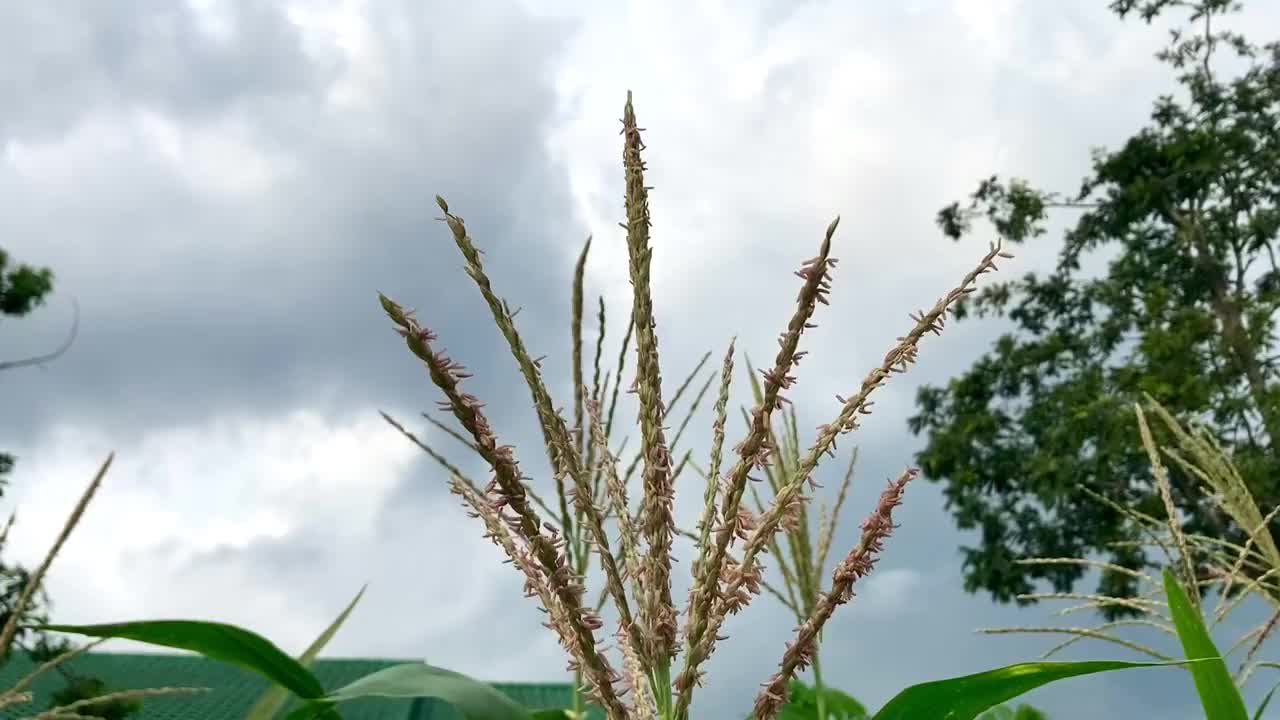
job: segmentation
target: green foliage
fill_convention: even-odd
[[[429,696],[441,699],[453,706],[465,720],[529,720],[531,714],[505,695],[491,686],[455,672],[420,663],[399,665],[375,672],[326,695],[323,700],[311,703],[291,713],[286,720],[310,720],[319,716],[325,708],[340,702],[366,697],[408,698]]]
[[[1007,706],[1000,706],[980,715],[976,720],[1049,720],[1048,716],[1030,705],[1020,704],[1014,709]]]
[[[73,676],[68,679],[66,686],[52,694],[49,710],[81,701],[102,696],[110,691],[101,679]],[[90,716],[107,720],[121,720],[141,710],[141,701],[131,697],[130,699],[113,699],[77,707],[80,716]]]
[[[869,716],[868,712],[862,704],[842,691],[829,687],[810,687],[799,681],[791,681],[788,703],[784,705],[779,715],[779,720],[860,720],[866,720]],[[819,714],[819,708],[823,709],[823,714]]]
[[[288,689],[303,699],[319,698],[325,694],[323,687],[310,671],[262,636],[229,624],[189,620],[159,620],[91,625],[44,625],[40,630],[73,633],[100,638],[125,639],[172,648],[193,651],[211,659],[229,663],[258,674]]]
[[[1178,664],[1162,662],[1084,661],[1080,662],[1037,662],[1012,665],[975,674],[915,685],[903,690],[879,711],[871,720],[973,720],[993,707],[1051,682],[1096,673],[1136,668]]]
[[[811,686],[794,679],[790,683],[787,703],[783,705],[778,715],[778,720],[869,720],[870,714],[861,703],[844,692],[828,687]],[[1016,709],[1005,705],[998,706],[978,716],[977,720],[1049,720],[1045,714],[1030,705],[1020,704]],[[748,720],[752,720],[753,716],[748,714]],[[823,702],[819,704],[819,695]]]
[[[1025,604],[1037,581],[1048,581],[1056,592],[1071,591],[1086,568],[1067,564],[1020,565],[1017,559],[1102,556],[1118,567],[1136,569],[1154,566],[1141,547],[1115,544],[1138,539],[1120,512],[1099,503],[1087,490],[1149,515],[1164,515],[1142,448],[1132,441],[1133,405],[1145,392],[1178,416],[1203,417],[1234,458],[1260,507],[1280,504],[1280,389],[1273,317],[1280,306],[1280,268],[1273,252],[1280,225],[1280,43],[1258,48],[1209,21],[1230,10],[1224,0],[1183,3],[1127,0],[1110,6],[1121,18],[1133,12],[1148,21],[1170,8],[1193,6],[1191,22],[1204,24],[1197,32],[1177,32],[1159,58],[1176,70],[1185,98],[1161,97],[1155,103],[1150,122],[1116,151],[1097,152],[1079,195],[1066,197],[993,176],[983,181],[966,205],[953,204],[939,212],[938,223],[946,235],[959,240],[975,218],[985,218],[1012,244],[1037,241],[1051,210],[1084,210],[1064,240],[1054,270],[991,285],[956,308],[956,317],[998,317],[1012,327],[967,370],[942,387],[922,387],[909,428],[927,439],[917,458],[926,477],[943,483],[947,507],[960,528],[979,531],[977,545],[963,548],[965,590],[989,592],[997,601]],[[1185,531],[1240,542],[1244,536],[1202,497],[1185,471],[1172,469],[1173,500],[1185,519]],[[1109,570],[1102,574],[1098,594],[1131,598],[1137,588],[1131,575]],[[1248,64],[1246,72],[1230,80],[1215,76],[1210,60],[1226,47]],[[1103,612],[1111,620],[1133,612],[1123,605],[1109,605]]]
[[[858,701],[842,691],[826,686],[810,686],[794,678],[789,682],[787,702],[779,709],[778,720],[868,720],[869,714],[865,707]],[[754,714],[749,714],[746,720],[753,720]]]
[[[8,254],[0,248],[0,314],[18,317],[24,316],[41,305],[52,290],[53,274],[49,268],[37,268],[24,264],[19,264],[11,267]]]

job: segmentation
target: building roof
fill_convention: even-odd
[[[120,690],[183,686],[212,688],[208,694],[143,698],[141,712],[131,717],[135,720],[240,720],[269,686],[265,679],[234,666],[190,654],[154,653],[114,653],[90,652],[68,660],[64,666],[77,675],[101,678],[112,691]],[[342,703],[337,707],[345,720],[459,720],[460,716],[450,705],[431,698],[411,699],[366,698]],[[407,662],[403,660],[321,658],[314,661],[310,668],[326,689],[334,689],[383,668]],[[571,706],[571,684],[492,683],[494,687],[529,709],[562,708]],[[48,708],[51,694],[66,684],[56,670],[46,671],[27,689],[35,695],[33,703],[0,709],[0,720],[10,720],[30,716]],[[17,653],[0,668],[0,690],[9,688],[36,667],[24,654]],[[603,720],[598,708],[591,708],[590,719]],[[292,701],[285,710],[297,706]]]

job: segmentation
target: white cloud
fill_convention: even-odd
[[[383,541],[377,523],[388,490],[400,481],[419,452],[386,426],[371,408],[336,423],[307,409],[276,417],[217,417],[199,425],[158,429],[136,443],[121,443],[108,428],[52,427],[35,446],[15,449],[22,466],[10,496],[20,515],[7,550],[30,566],[38,562],[100,462],[114,449],[116,459],[82,522],[55,564],[49,585],[62,621],[108,621],[156,614],[216,617],[230,614],[261,621],[264,605],[299,599],[297,592],[245,576],[242,569],[198,562],[203,557],[285,540],[308,528],[324,528],[326,542],[338,547],[366,547]],[[278,632],[294,641],[324,625],[311,606]],[[330,568],[308,568],[308,583],[324,584]],[[226,607],[231,598],[255,600]],[[341,573],[347,577],[362,570],[354,566]]]
[[[893,616],[905,614],[920,605],[923,577],[921,573],[913,569],[907,568],[879,567],[863,581],[854,586],[857,596],[850,606],[850,612],[856,616],[867,613],[877,616]]]

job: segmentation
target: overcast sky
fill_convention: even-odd
[[[533,354],[542,355],[559,404],[570,403],[568,314],[571,267],[585,237],[594,234],[586,291],[610,304],[606,364],[612,366],[628,304],[618,120],[629,88],[649,147],[656,314],[668,396],[706,350],[718,361],[731,337],[759,363],[773,356],[799,282],[792,274],[840,214],[832,305],[820,308],[794,392],[806,443],[909,324],[906,312],[930,305],[977,262],[990,235],[952,244],[933,226],[934,213],[991,173],[1026,177],[1045,187],[1074,191],[1094,146],[1116,146],[1143,124],[1155,96],[1175,86],[1153,55],[1166,29],[1116,20],[1102,0],[910,0],[873,3],[776,1],[589,3],[369,1],[143,1],[0,3],[0,244],[18,260],[54,268],[57,291],[45,309],[0,328],[0,360],[43,351],[62,340],[77,299],[83,311],[78,342],[54,364],[0,374],[0,447],[20,457],[5,503],[20,511],[7,556],[34,565],[104,456],[117,453],[104,487],[48,578],[59,623],[195,616],[244,624],[299,652],[366,581],[370,589],[328,654],[422,659],[493,681],[565,681],[564,657],[514,573],[445,488],[439,469],[377,416],[384,409],[483,478],[480,467],[418,416],[440,397],[376,304],[379,290],[409,306],[475,374],[468,389],[489,403],[492,422],[545,492],[548,472],[529,398],[431,199],[438,192],[466,219],[500,294],[524,309],[517,320]],[[913,483],[879,568],[828,627],[825,678],[876,708],[906,685],[1035,658],[1053,638],[975,635],[975,627],[1093,622],[1052,616],[1054,605],[1018,610],[961,591],[959,545],[974,539],[955,530],[934,483]],[[876,494],[921,445],[905,428],[917,386],[962,372],[1001,328],[971,321],[923,342],[919,366],[880,391],[875,412],[840,448],[861,447],[859,474],[835,547],[847,551]],[[740,718],[777,662],[794,621],[767,595],[730,622],[694,711],[702,718]],[[1056,719],[1200,716],[1189,677],[1158,668],[1078,679],[1027,696]],[[1280,5],[1256,0],[1234,26],[1280,30]],[[1011,273],[1046,267],[1058,245],[1055,236],[1004,265]],[[680,521],[691,526],[702,491],[691,479],[678,486]],[[710,416],[704,407],[686,447],[708,447]],[[1133,657],[1121,649],[1092,644],[1070,658]],[[1266,675],[1251,687],[1251,705],[1268,686]],[[834,491],[838,464],[821,476]]]

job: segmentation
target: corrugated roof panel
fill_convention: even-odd
[[[66,662],[66,669],[76,674],[100,678],[113,690],[167,687],[209,687],[212,692],[199,695],[146,698],[136,720],[240,720],[268,686],[267,681],[237,667],[189,654],[87,653]],[[408,700],[370,698],[343,703],[340,707],[344,720],[459,720],[458,713],[445,703],[430,699]],[[407,661],[385,659],[317,659],[311,669],[325,688],[336,688],[381,669]],[[571,702],[570,684],[493,683],[495,687],[529,709],[567,707]],[[52,692],[65,685],[56,670],[44,673],[28,689],[36,695],[33,703],[0,709],[0,720],[15,720],[47,708]],[[36,666],[23,654],[16,654],[0,670],[0,689],[11,687]],[[589,714],[592,720],[603,720],[603,714],[595,707]]]

